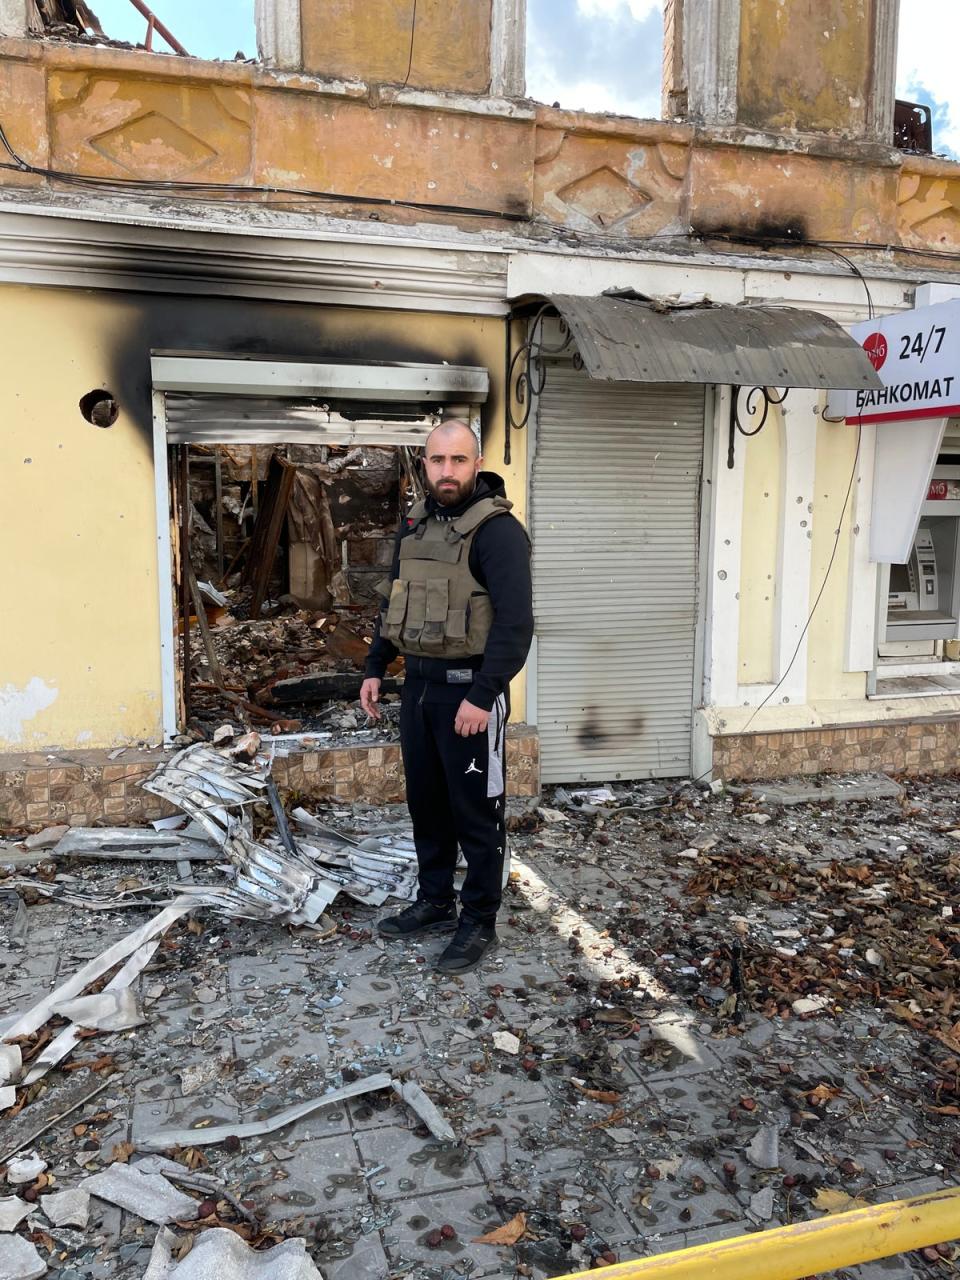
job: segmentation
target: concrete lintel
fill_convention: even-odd
[[[868,108],[867,125],[870,135],[882,144],[889,144],[893,139],[899,8],[899,0],[875,0],[872,60],[872,79]]]
[[[263,25],[258,25],[258,38],[264,63],[256,65],[191,58],[162,56],[141,50],[62,44],[0,35],[0,59],[37,61],[52,69],[94,71],[103,75],[113,72],[192,83],[212,83],[219,88],[236,87],[254,91],[295,91],[380,104],[527,121],[534,121],[536,113],[533,105],[501,97],[370,85],[362,81],[317,76],[299,70],[299,28],[295,36],[297,51],[294,55],[294,36],[286,25],[282,32],[270,30],[267,15],[276,12],[263,1]],[[1,5],[15,0],[0,0]]]
[[[255,20],[259,58],[268,67],[295,69],[302,67],[302,54],[300,0],[255,0]]]
[[[378,88],[378,104],[388,104],[526,121],[534,121],[536,114],[534,108],[525,102],[516,102],[503,97],[446,92],[408,88],[384,86]]]
[[[860,139],[803,132],[786,134],[731,124],[711,124],[696,128],[691,144],[699,148],[735,148],[781,154],[801,154],[823,159],[832,159],[867,167],[902,168],[904,154],[892,146],[881,142],[866,142]]]
[[[685,81],[688,94],[688,114],[691,119],[710,124],[732,124],[736,120],[740,29],[740,0],[696,0],[684,5],[683,30]]]
[[[437,252],[441,246],[425,242],[369,241],[350,236],[347,224],[335,239],[315,230],[311,236],[285,236],[273,227],[187,227],[175,217],[171,222],[152,223],[111,208],[82,217],[73,212],[17,208],[0,200],[0,280],[17,283],[159,292],[201,291],[212,294],[473,314],[503,315],[507,311],[505,254],[463,249]]]
[[[526,0],[493,0],[491,23],[491,94],[507,98],[522,98],[525,91],[525,62]]]

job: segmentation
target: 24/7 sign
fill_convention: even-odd
[[[843,417],[851,424],[949,416],[960,412],[960,298],[922,308],[881,317],[853,326],[850,334],[858,340],[884,383],[883,388],[830,392],[828,404],[830,416]]]

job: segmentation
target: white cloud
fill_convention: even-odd
[[[660,112],[661,0],[529,0],[526,80],[528,92],[533,98],[546,103],[558,102],[563,108],[658,119]]]
[[[897,97],[912,101],[921,101],[932,96],[947,112],[947,125],[934,128],[934,146],[937,151],[947,150],[960,155],[960,85],[958,81],[956,52],[960,39],[960,7],[955,0],[901,0],[897,76]]]
[[[642,119],[657,119],[660,114],[660,102],[659,85],[652,93],[626,96],[622,90],[609,82],[586,78],[571,79],[559,76],[547,60],[534,57],[528,60],[527,77],[528,91],[536,100],[550,104],[557,102],[565,109],[633,116]]]
[[[617,18],[625,11],[637,21],[642,21],[652,12],[659,10],[662,5],[662,0],[576,0],[578,12],[587,18]]]

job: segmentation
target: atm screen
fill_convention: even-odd
[[[908,567],[906,564],[890,564],[889,590],[891,594],[909,593],[912,589]]]

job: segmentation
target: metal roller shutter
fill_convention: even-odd
[[[689,773],[697,611],[699,496],[703,449],[705,393],[702,385],[596,383],[570,365],[551,365],[539,403],[537,448],[532,485],[534,602],[537,630],[537,714],[544,782],[587,781],[683,775]]]
[[[168,443],[249,444],[270,444],[421,445],[430,431],[440,420],[439,415],[410,416],[409,422],[371,418],[348,419],[314,402],[293,399],[167,392],[165,396]]]

